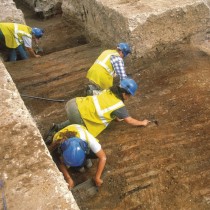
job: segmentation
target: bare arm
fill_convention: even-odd
[[[74,186],[74,182],[69,173],[67,168],[63,162],[62,159],[61,161],[58,165],[59,170],[61,171],[65,179],[69,186],[67,187],[70,189],[72,189]]]
[[[48,149],[51,153],[52,152],[60,145],[60,142],[58,141],[54,141],[56,142],[52,142],[48,147]]]
[[[59,169],[62,173],[65,179],[68,184],[68,188],[71,189],[74,187],[74,182],[71,177],[66,166],[63,162],[62,158],[58,156],[57,159],[58,157],[58,162],[56,163]],[[56,142],[52,142],[48,147],[49,151],[52,152],[60,145],[61,141],[54,141]]]
[[[102,173],[104,169],[106,162],[106,156],[105,152],[101,149],[100,151],[96,153],[96,155],[99,159],[97,170],[94,180],[95,180],[96,186],[102,186],[100,185],[104,182],[103,181],[101,178]]]
[[[34,50],[32,48],[26,47],[25,47],[27,51],[30,55],[32,57],[34,57],[37,58],[42,56],[35,54]]]
[[[124,118],[124,121],[129,124],[136,126],[147,126],[150,122],[150,121],[146,119],[142,121],[137,120],[131,117],[126,117],[128,118]]]

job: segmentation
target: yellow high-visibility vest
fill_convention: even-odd
[[[86,77],[92,82],[97,85],[102,89],[107,89],[113,86],[113,77],[115,76],[115,72],[110,61],[110,57],[113,55],[120,56],[118,52],[115,50],[107,50],[103,52],[98,58],[88,71],[87,75]]]
[[[32,38],[32,28],[28,26],[22,24],[12,23],[0,23],[0,28],[5,38],[5,43],[8,48],[13,48],[13,49],[18,47],[19,45],[23,44],[23,41],[22,36],[26,36],[30,38]]]
[[[114,111],[126,105],[109,90],[104,90],[98,95],[84,97],[80,97],[76,98],[76,102],[78,107],[78,109],[85,124],[89,132],[94,136],[96,136],[100,134],[109,124],[114,118],[111,114]]]
[[[71,124],[73,125],[70,125],[64,128],[55,134],[53,138],[53,143],[54,141],[58,141],[62,139],[63,139],[63,135],[67,132],[75,132],[75,135],[76,137],[81,139],[87,142],[88,143],[90,139],[94,138],[96,140],[99,142],[99,140],[92,136],[87,130],[84,126],[76,124]]]

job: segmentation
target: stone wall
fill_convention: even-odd
[[[15,3],[14,4],[13,0],[0,0],[0,18],[1,22],[12,22],[21,23],[25,23],[24,16],[21,10],[17,9]]]
[[[75,19],[86,28],[90,38],[98,38],[103,42],[101,43],[114,44],[124,41],[131,43],[133,49],[139,57],[151,51],[155,51],[158,46],[162,45],[169,46],[173,43],[181,41],[185,38],[205,29],[207,26],[207,22],[209,18],[209,9],[205,3],[207,1],[197,0],[184,0],[186,1],[178,0],[175,1],[171,0],[154,0],[150,1],[146,0],[139,1],[131,0],[83,0],[79,1],[71,0],[63,0],[62,8],[64,19]]]
[[[27,5],[31,7],[34,11],[38,13],[45,18],[52,16],[56,14],[61,13],[61,8],[62,0],[23,0]]]
[[[0,109],[0,137],[1,135],[0,144],[0,181],[4,183],[5,200],[7,204],[8,209],[14,210],[19,209],[24,210],[43,209],[47,210],[58,209],[78,209],[77,205],[72,195],[69,191],[61,173],[59,172],[52,159],[46,147],[39,131],[29,112],[26,108],[10,76],[2,63],[0,61],[0,92],[1,96]]]
[[[98,39],[104,44],[112,46],[119,42],[125,41],[131,43],[134,54],[138,57],[144,56],[145,54],[158,53],[161,49],[181,41],[190,36],[206,29],[209,18],[209,8],[208,6],[209,0],[175,0],[154,0],[150,1],[144,0],[140,1],[136,0],[82,0],[78,1],[72,0],[23,0],[32,8],[44,18],[63,12],[63,17],[67,20],[74,20],[84,26],[90,39]]]
[[[15,210],[19,209],[24,210],[35,210],[39,209],[50,210],[54,209],[59,210],[69,209],[74,210],[79,209],[71,193],[68,189],[66,182],[54,163],[48,151],[40,133],[31,115],[25,106],[12,79],[8,73],[2,61],[0,61],[0,93],[1,97],[0,104],[0,161],[0,191],[1,193],[0,206],[6,209]],[[6,0],[0,2],[0,13],[2,21],[25,23],[22,12],[17,10],[13,1]]]

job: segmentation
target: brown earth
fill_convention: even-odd
[[[131,67],[131,61],[126,64],[131,71],[133,77],[139,84],[139,89],[135,97],[125,103],[132,117],[139,119],[155,119],[159,121],[159,126],[152,124],[145,128],[133,127],[121,122],[113,122],[99,137],[101,144],[107,155],[108,173],[104,179],[104,183],[97,195],[86,201],[76,198],[81,209],[113,209],[117,210],[158,209],[210,209],[210,111],[210,59],[208,55],[185,44],[180,44],[167,54],[162,53],[154,59],[143,62],[134,59]],[[87,82],[85,76],[88,69],[103,49],[100,45],[93,43],[87,43],[82,29],[74,23],[66,26],[60,15],[44,21],[35,18],[28,10],[24,10],[26,19],[28,25],[35,25],[45,28],[46,34],[42,41],[42,45],[45,51],[41,58],[13,63],[5,63],[7,68],[18,88],[20,93],[34,96],[67,100],[77,96],[83,96],[85,87]],[[66,120],[66,114],[64,108],[65,103],[54,102],[23,97],[25,103],[37,123],[43,136],[53,122],[57,123]],[[79,183],[94,175],[97,162],[93,162],[95,167],[84,174],[73,172],[74,182]]]

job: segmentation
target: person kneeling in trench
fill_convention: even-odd
[[[52,156],[60,171],[62,172],[65,179],[68,184],[69,189],[73,188],[75,184],[68,170],[69,167],[76,167],[81,172],[85,171],[84,165],[88,168],[92,167],[92,163],[90,159],[94,159],[98,158],[99,160],[97,170],[94,179],[96,186],[100,187],[102,185],[103,181],[101,177],[103,171],[106,163],[106,155],[98,141],[98,140],[89,133],[84,126],[75,124],[68,126],[58,132],[54,135],[52,143],[48,146],[49,152],[50,150]]]
[[[48,132],[45,138],[45,142],[48,142],[48,138],[51,138],[52,133],[61,129],[71,124],[79,124],[85,126],[90,133],[95,137],[99,135],[113,120],[120,121],[124,120],[127,123],[134,126],[146,126],[151,122],[146,119],[142,121],[133,118],[129,115],[124,103],[124,100],[129,100],[135,93],[138,87],[136,83],[133,79],[127,78],[121,81],[120,80],[120,85],[114,86],[109,89],[103,91],[98,95],[83,97],[79,97],[72,99],[68,101],[65,108],[68,116],[68,120],[62,123],[53,125]]]
[[[44,32],[44,30],[39,28],[34,27],[32,28],[28,26],[23,24],[13,23],[2,23],[1,21],[0,26],[0,46],[2,45],[9,49],[9,61],[16,61],[17,59],[17,52],[19,52],[21,59],[24,60],[29,58],[29,56],[37,58],[41,56],[36,54],[32,47],[32,41],[35,42],[36,47],[38,47],[39,39],[43,36]]]
[[[107,50],[103,51],[88,71],[86,76],[88,79],[90,83],[87,88],[86,90],[86,94],[89,95],[98,95],[102,90],[107,89],[108,89],[113,86],[114,82],[114,78],[118,77],[116,78],[120,79],[120,81],[128,77],[125,70],[124,64],[124,60],[127,56],[127,55],[131,53],[131,49],[128,43],[119,43],[116,49],[114,50]]]

